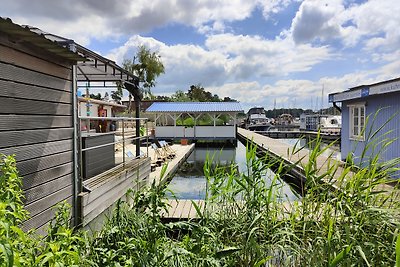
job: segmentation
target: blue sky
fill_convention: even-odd
[[[45,31],[69,38],[119,63],[125,58],[132,58],[138,46],[145,45],[160,54],[166,69],[165,74],[159,77],[156,87],[152,90],[154,94],[170,95],[177,90],[188,90],[191,84],[201,84],[205,89],[222,97],[228,96],[240,101],[245,109],[255,106],[263,106],[268,109],[273,107],[275,100],[277,107],[292,107],[313,108],[328,107],[327,94],[345,90],[350,87],[400,77],[400,6],[397,0],[375,0],[365,1],[343,0],[205,0],[194,1],[182,0],[123,0],[115,1],[77,0],[65,1],[43,0],[13,0],[2,4],[0,16],[9,17],[16,23],[33,25]]]

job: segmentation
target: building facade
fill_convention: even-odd
[[[329,95],[329,101],[335,105],[341,102],[342,120],[341,149],[342,159],[344,159],[351,154],[355,162],[362,165],[367,165],[371,159],[378,155],[381,162],[389,161],[400,157],[400,100],[400,78],[394,79],[373,84],[357,86],[346,91]]]

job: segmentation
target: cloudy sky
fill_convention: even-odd
[[[144,45],[159,53],[167,70],[159,79],[152,93],[169,95],[179,89],[187,91],[191,84],[201,84],[205,89],[222,97],[227,96],[239,100],[245,109],[256,105],[273,108],[275,102],[277,108],[299,107],[315,109],[328,106],[326,94],[345,90],[350,87],[400,77],[400,5],[398,0],[304,0],[120,0],[116,1],[108,0],[14,0],[3,1],[0,16],[10,18],[16,23],[33,25],[45,31],[69,38],[119,63],[125,58],[133,58],[138,45]]]

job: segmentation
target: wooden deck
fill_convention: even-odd
[[[150,185],[154,180],[158,183],[159,183],[165,179],[166,179],[175,173],[179,167],[187,158],[192,152],[194,150],[195,144],[185,145],[179,145],[175,144],[170,147],[175,151],[176,155],[173,159],[171,159],[164,163],[161,167],[157,167],[155,171],[151,172],[149,181]],[[162,166],[166,164],[168,164],[167,169],[163,177],[161,177],[161,174]],[[149,156],[153,158],[154,156],[154,151],[151,149],[149,149]]]
[[[189,220],[198,218],[198,214],[195,207],[190,199],[178,199],[180,200],[171,199],[169,202],[168,212],[166,214],[165,212],[161,213],[161,217],[166,220]],[[282,202],[281,205],[282,215],[290,213],[292,209],[293,203],[289,202]],[[204,212],[205,200],[193,200],[199,208],[201,212]],[[223,209],[222,205],[211,205],[211,211],[215,211],[217,209]],[[301,205],[301,202],[298,202],[297,205]]]
[[[166,214],[165,212],[161,214],[162,218],[170,220],[183,220],[194,219],[198,217],[197,212],[192,202],[192,200],[188,199],[182,199],[178,200],[172,199],[173,200],[169,200],[169,206],[168,211]],[[204,200],[193,200],[200,209],[202,212],[204,208]]]

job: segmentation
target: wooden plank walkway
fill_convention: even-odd
[[[242,128],[238,128],[238,136],[243,139],[252,142],[267,153],[273,157],[283,159],[288,165],[292,165],[297,162],[301,163],[296,165],[296,169],[299,173],[304,175],[304,170],[302,166],[305,166],[309,161],[309,154],[310,150],[306,149],[303,149],[294,153],[292,145],[281,142],[277,139],[270,138]],[[341,189],[335,183],[341,176],[350,178],[354,173],[344,168],[344,162],[326,156],[320,155],[316,160],[315,164],[318,171],[317,174],[321,175],[327,172],[330,167],[337,164],[337,168],[333,175],[333,182],[331,186],[339,190]],[[380,185],[379,190],[390,192],[394,189],[392,185]]]
[[[172,198],[169,202],[168,212],[161,213],[161,218],[168,220],[187,220],[199,218],[197,212],[192,202],[192,200],[188,199],[180,199],[176,200]],[[293,203],[289,202],[281,202],[282,217],[285,214],[290,213],[292,209]],[[204,212],[205,200],[193,200],[200,209],[201,212]],[[223,209],[223,206],[219,205],[215,205],[211,206],[211,211],[213,211],[216,209]],[[301,205],[300,201],[299,204],[296,205]]]
[[[242,128],[238,128],[238,134],[244,139],[252,142],[264,150],[269,154],[274,157],[282,159],[289,164],[293,164],[300,161],[300,165],[305,166],[309,161],[309,150],[303,149],[294,154],[293,146],[282,142],[276,139],[265,136],[259,134]],[[319,170],[317,174],[321,174],[325,172],[334,164],[338,165],[338,169],[334,175],[335,179],[339,178],[345,170],[343,169],[344,162],[328,157],[321,155],[316,159],[316,168]],[[297,165],[297,168],[300,172],[305,173],[301,166]],[[352,173],[350,172],[345,175],[352,175]]]
[[[169,200],[169,206],[167,213],[163,213],[161,214],[162,218],[167,219],[184,219],[182,220],[194,219],[198,217],[197,212],[194,206],[193,205],[192,200],[188,199],[180,199],[178,200],[173,199]],[[193,200],[199,207],[202,212],[204,209],[204,200]]]
[[[172,150],[174,150],[176,154],[174,158],[169,160],[161,166],[156,168],[156,170],[150,174],[149,181],[150,185],[155,179],[156,183],[159,183],[170,176],[174,174],[182,163],[187,159],[194,149],[195,145],[196,144],[185,145],[181,145],[175,144],[171,146]],[[160,179],[162,167],[164,164],[168,164],[167,169],[164,175],[160,181]],[[154,153],[153,149],[149,149],[149,156],[153,158],[154,157]]]

